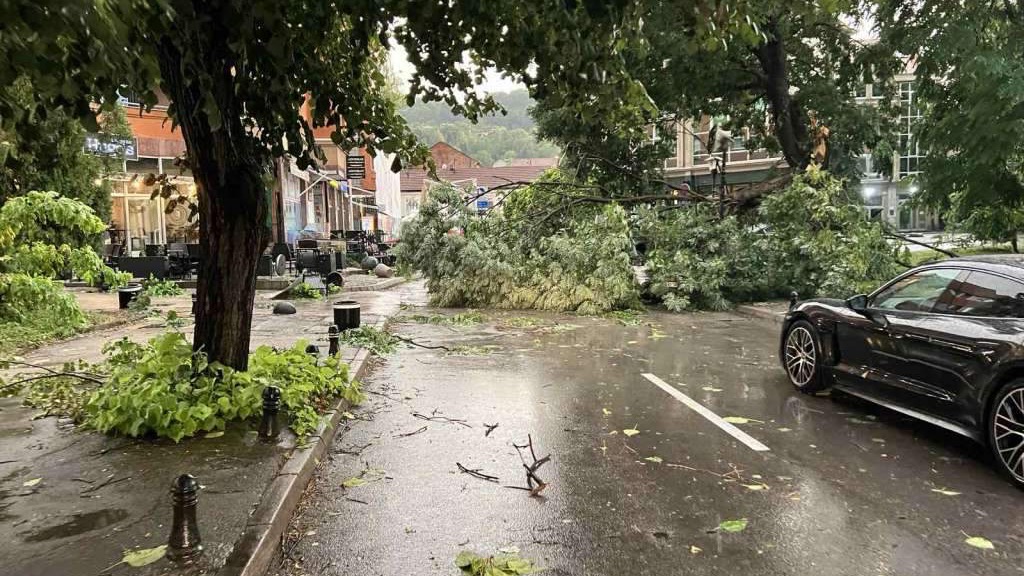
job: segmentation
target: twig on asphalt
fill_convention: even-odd
[[[528,490],[531,497],[539,495],[548,485],[537,475],[537,471],[546,463],[550,461],[551,456],[550,454],[540,459],[537,458],[533,447],[532,436],[528,434],[528,443],[524,445],[512,444],[519,455],[526,473]],[[527,464],[522,452],[523,449],[528,449],[533,460],[532,464]]]
[[[338,450],[334,453],[346,454],[347,455],[361,456],[362,451],[372,445],[372,442],[361,446],[354,445],[347,449]]]
[[[469,428],[473,427],[463,419],[451,418],[435,415],[429,416],[416,412],[411,413],[411,415],[417,418],[429,421],[441,421],[460,425]]]
[[[498,423],[493,424],[493,425],[485,423],[483,423],[483,424],[486,429],[485,433],[485,437],[488,437],[490,433],[494,431],[499,425]]]
[[[104,481],[94,486],[91,486],[81,491],[79,495],[85,497],[85,495],[97,491],[106,486],[115,484],[132,479],[129,477],[124,477],[114,480],[115,474],[110,474]]]
[[[498,482],[499,478],[496,476],[489,475],[480,471],[482,469],[471,469],[467,468],[457,461],[456,464],[460,471],[467,474],[480,479],[492,482]]]
[[[416,430],[411,432],[398,434],[393,436],[395,438],[407,437],[415,435],[425,431],[429,428],[425,425],[420,428]]]
[[[402,402],[402,399],[395,397],[383,392],[379,392],[370,390],[366,390],[367,393],[380,396],[398,402]]]
[[[363,504],[368,506],[369,502],[349,497],[345,497],[345,500],[353,502]]]
[[[395,334],[394,337],[399,340],[414,346],[430,350],[443,350],[451,353],[452,349],[446,346],[440,345],[428,345],[419,343],[409,338],[399,335]]]

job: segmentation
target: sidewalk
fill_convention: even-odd
[[[781,324],[785,315],[789,310],[789,301],[768,301],[748,304],[740,304],[735,307],[735,312],[748,316],[767,319],[776,323]]]
[[[224,574],[257,573],[248,556],[258,548],[270,555],[325,443],[332,437],[340,417],[340,411],[322,427],[322,440],[315,438],[299,450],[291,433],[283,433],[278,444],[261,444],[255,434],[256,421],[229,426],[224,435],[212,439],[194,438],[180,442],[127,439],[78,430],[72,423],[55,418],[31,419],[35,410],[21,406],[20,398],[0,398],[0,539],[7,543],[0,552],[1,572],[20,576],[154,574]],[[205,551],[197,564],[183,571],[165,559],[140,569],[118,564],[125,550],[166,545],[171,519],[170,482],[182,473],[194,474],[203,487],[199,495],[198,523]],[[326,328],[332,321],[331,302],[339,297],[323,301],[296,301],[297,315],[272,316],[272,303],[257,297],[251,345],[291,346],[300,337],[318,343],[326,354]],[[165,330],[159,317],[153,317],[126,325],[93,332],[27,353],[26,361],[54,367],[77,358],[99,360],[103,343],[126,336],[134,340],[145,340]],[[398,310],[403,299],[423,298],[422,281],[387,292],[362,292],[338,295],[361,302],[363,325],[380,325]],[[192,299],[185,297],[156,299],[153,306],[162,311],[174,309],[187,318]],[[366,351],[342,348],[342,356],[356,375],[366,367]],[[116,295],[89,295],[91,309],[108,297],[116,304]]]

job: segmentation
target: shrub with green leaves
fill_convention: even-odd
[[[184,295],[184,291],[174,280],[164,279],[158,279],[151,275],[148,279],[143,279],[142,284],[145,294],[151,297],[169,297]]]
[[[263,346],[252,353],[248,372],[239,372],[216,363],[208,363],[205,353],[193,351],[190,344],[180,332],[167,332],[142,345],[123,339],[109,344],[103,349],[108,358],[103,365],[108,374],[105,383],[93,391],[85,407],[85,423],[103,432],[114,432],[134,437],[151,434],[177,441],[203,431],[222,430],[229,421],[247,419],[260,413],[263,389],[270,385],[278,386],[293,429],[300,436],[305,436],[315,429],[331,398],[343,397],[355,404],[363,399],[357,383],[349,380],[347,365],[331,357],[321,363],[305,352],[306,342],[301,340],[291,348],[281,351]]]
[[[289,293],[290,296],[297,299],[320,299],[322,296],[322,291],[305,282],[301,282],[292,288]]]
[[[58,278],[76,275],[90,284],[116,286],[125,284],[128,279],[126,274],[116,272],[105,265],[92,247],[106,226],[86,204],[48,192],[33,192],[9,199],[0,209],[0,332],[14,331],[21,327],[32,333],[61,337],[70,335],[87,327],[89,322],[72,295],[64,291]]]

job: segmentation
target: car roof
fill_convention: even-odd
[[[992,271],[1011,276],[1024,281],[1024,254],[992,254],[990,255],[975,255],[955,258],[929,263],[926,267],[960,266]]]

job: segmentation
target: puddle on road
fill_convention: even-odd
[[[25,542],[41,542],[74,536],[106,527],[122,520],[128,516],[128,512],[122,509],[106,509],[89,513],[75,514],[66,522],[34,532],[23,533]]]

